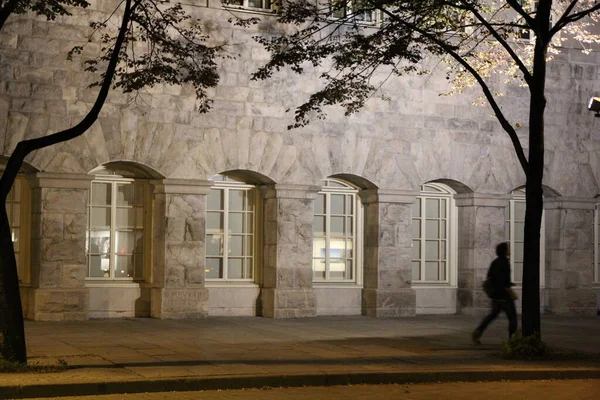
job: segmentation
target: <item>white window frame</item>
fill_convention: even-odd
[[[411,254],[411,281],[414,286],[422,287],[431,286],[457,286],[457,274],[456,270],[457,262],[457,223],[458,211],[454,199],[455,192],[451,188],[444,184],[434,182],[430,182],[421,186],[421,193],[415,198],[415,203],[420,199],[420,231],[421,234],[419,238],[414,238],[412,234],[412,220],[418,219],[412,216],[411,221],[411,248],[415,239],[419,240],[420,244],[420,259],[412,259],[412,251]],[[425,254],[426,250],[426,239],[423,235],[426,230],[426,199],[446,199],[446,255],[445,262],[446,264],[444,280],[413,280],[412,271],[412,262],[419,262],[420,266],[420,276],[425,276],[426,262]],[[428,190],[428,187],[433,187],[433,190]]]
[[[6,200],[7,211],[9,218],[9,222],[11,226],[11,233],[13,244],[18,241],[19,248],[15,253],[18,269],[18,274],[19,284],[26,285],[30,284],[30,233],[31,217],[30,188],[27,180],[22,174],[18,174]],[[14,221],[11,221],[17,209],[19,214],[18,226],[13,226]],[[17,184],[20,186],[19,200],[15,200],[14,191]],[[14,232],[15,228],[19,228],[19,234],[17,239]]]
[[[330,20],[336,20],[341,19],[348,18],[344,23],[355,23],[370,26],[380,26],[383,20],[381,10],[375,10],[371,11],[371,21],[366,21],[362,19],[354,17],[354,13],[352,11],[353,3],[352,5],[352,0],[345,1],[345,6],[343,10],[344,16],[342,17],[338,17],[334,16],[333,3],[340,3],[344,0],[337,1],[333,1],[329,0],[329,6],[331,14],[329,17]],[[342,11],[341,7],[338,11]],[[349,14],[348,12],[352,12]],[[352,18],[348,17],[352,16]]]
[[[515,222],[514,218],[515,212],[515,203],[525,203],[525,189],[518,189],[511,193],[512,197],[509,201],[509,219],[505,219],[505,228],[508,223],[508,236],[506,240],[509,241],[511,262],[511,281],[518,287],[522,286],[522,281],[515,281],[514,270],[515,244],[513,239],[515,236]],[[540,286],[541,288],[545,287],[545,210],[543,210],[541,223],[540,234]]]
[[[224,0],[222,3],[225,8],[233,9],[237,9],[243,11],[253,12],[264,13],[272,14],[277,12],[278,10],[275,4],[273,4],[275,0],[255,0],[262,3],[260,4],[263,5],[267,2],[270,3],[268,8],[260,7],[254,7],[249,5],[250,0],[241,0],[242,4],[232,4],[231,1],[233,0]]]
[[[600,282],[600,202],[596,204],[594,212],[594,253],[594,283],[599,286]]]
[[[223,261],[223,278],[210,278],[205,275],[206,282],[213,287],[216,284],[229,282],[234,283],[253,283],[257,281],[258,277],[257,261],[259,258],[259,229],[259,192],[255,185],[244,183],[223,175],[218,175],[210,179],[216,183],[211,188],[211,190],[223,190],[223,210],[209,210],[207,200],[206,205],[206,217],[210,211],[219,211],[223,212],[223,231],[210,231],[206,222],[205,243],[205,274],[209,271],[206,266],[206,259],[210,257],[206,251],[207,241],[206,239],[208,235],[222,235],[222,244],[223,248],[221,257]],[[252,233],[244,232],[240,235],[252,237],[252,256],[240,256],[252,260],[251,278],[228,278],[229,241],[225,239],[230,236],[229,229],[229,190],[247,190],[251,194],[253,201],[252,220],[253,228]],[[243,212],[248,214],[248,211]]]
[[[96,175],[90,185],[87,215],[86,246],[86,283],[91,283],[96,282],[120,284],[130,282],[142,283],[150,281],[151,273],[151,238],[152,234],[151,215],[151,189],[148,179],[142,178],[130,178],[117,175]],[[117,264],[117,258],[118,254],[116,244],[116,237],[117,227],[116,222],[117,196],[116,185],[124,183],[133,183],[142,184],[144,198],[142,204],[143,227],[142,232],[142,271],[141,276],[135,278],[135,261],[134,264],[134,277],[117,277],[115,273]],[[91,225],[93,186],[94,183],[109,183],[111,187],[110,243],[109,266],[110,273],[108,277],[94,277],[90,276],[90,260],[89,253]]]
[[[332,178],[327,178],[322,181],[322,190],[317,193],[325,196],[325,214],[318,214],[325,217],[325,236],[320,238],[325,239],[325,279],[315,279],[314,270],[314,264],[315,260],[322,260],[322,257],[315,257],[314,240],[315,242],[314,231],[313,227],[313,251],[311,259],[312,280],[314,285],[321,287],[334,286],[334,287],[347,285],[358,286],[362,286],[363,280],[363,226],[364,214],[363,205],[358,194],[359,189],[345,181]],[[330,198],[332,194],[337,194],[352,195],[353,213],[352,218],[354,226],[352,241],[353,256],[352,279],[333,279],[329,277],[330,267],[330,256],[329,251],[331,238],[330,225],[331,216],[330,207],[331,202]],[[342,185],[345,187],[327,186],[331,183]],[[313,217],[316,215],[313,207]]]

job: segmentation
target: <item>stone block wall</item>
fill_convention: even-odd
[[[264,203],[264,251],[263,262],[264,266],[262,278],[263,287],[261,291],[262,315],[266,317],[276,318],[307,317],[316,315],[315,295],[312,280],[312,249],[313,201],[319,188],[312,186],[273,185],[262,188]]]
[[[411,209],[416,193],[409,193],[394,191],[371,190],[362,191],[361,196],[365,206],[365,225],[364,284],[362,303],[363,314],[370,316],[383,317],[391,317],[412,316],[416,314],[416,292],[411,286],[412,275],[411,266]]]
[[[557,314],[572,315],[596,315],[597,295],[593,286],[594,276],[594,254],[593,250],[594,232],[594,211],[595,203],[594,199],[587,199],[558,197],[545,201],[546,245],[546,288],[545,293],[546,311]]]
[[[207,316],[208,291],[204,286],[205,248],[205,223],[206,195],[212,183],[205,181],[179,180],[154,181],[155,187],[154,203],[153,264],[153,283],[151,303],[151,316],[158,318],[202,318]]]
[[[86,269],[85,252],[85,243],[87,224],[87,207],[91,177],[83,175],[76,175],[37,173],[32,189],[31,275],[31,287],[29,291],[29,304],[27,308],[27,317],[36,320],[81,320],[87,318],[88,304],[88,295],[85,286]]]

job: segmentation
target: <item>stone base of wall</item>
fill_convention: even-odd
[[[153,318],[166,319],[194,319],[206,318],[208,315],[208,289],[202,287],[200,288],[169,288],[167,289],[153,288],[151,296],[151,315]]]
[[[584,315],[591,316],[596,315],[597,309],[597,296],[595,288],[580,288],[558,289],[547,288],[545,291],[545,312],[557,315]]]
[[[414,289],[410,288],[389,290],[377,289],[363,289],[362,306],[362,310],[364,315],[375,317],[408,317],[416,315],[416,293]]]
[[[57,321],[86,320],[88,317],[88,293],[86,288],[77,289],[55,288],[50,289],[42,288],[29,288],[29,301],[27,309],[27,318],[32,320],[41,321]]]
[[[314,290],[312,288],[298,289],[271,289],[262,289],[261,293],[263,310],[262,312],[263,317],[272,318],[294,318],[311,317],[316,316],[316,303]]]
[[[458,288],[457,291],[457,313],[459,314],[475,316],[483,316],[489,313],[491,305],[491,301],[482,289]]]

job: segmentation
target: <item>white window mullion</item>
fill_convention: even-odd
[[[330,218],[331,214],[330,209],[330,193],[326,193],[325,196],[325,257],[325,280],[329,282],[330,276],[330,251],[331,247],[330,238]]]
[[[425,277],[426,261],[425,263],[426,255],[426,228],[426,198],[421,198],[420,204],[421,208],[420,217],[421,232],[420,245],[421,249],[420,254],[420,274],[419,281],[425,281]]]
[[[225,188],[223,191],[224,194],[223,199],[224,202],[223,207],[224,214],[223,217],[223,279],[228,279],[228,268],[229,240],[228,216],[229,214],[229,189]]]
[[[110,221],[111,226],[110,227],[110,247],[109,258],[110,262],[109,264],[110,276],[111,280],[116,278],[116,239],[116,182],[110,183],[111,193],[111,203],[109,207],[111,216]]]

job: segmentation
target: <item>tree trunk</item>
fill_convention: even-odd
[[[17,266],[12,239],[11,230],[6,209],[6,201],[3,199],[0,203],[0,316],[0,336],[1,340],[0,347],[0,354],[4,359],[24,364],[27,360],[24,327],[18,277]]]
[[[140,2],[133,0],[125,0],[125,7],[120,29],[99,93],[93,106],[86,116],[75,126],[66,130],[46,136],[19,142],[9,158],[6,168],[0,179],[0,240],[0,303],[0,339],[2,343],[0,354],[3,358],[21,363],[26,363],[26,348],[22,310],[16,263],[10,228],[5,206],[7,196],[22,165],[26,156],[33,151],[75,138],[85,133],[97,119],[109,93],[110,88],[119,60],[121,49],[133,10]]]
[[[542,186],[544,167],[544,115],[546,103],[545,94],[547,34],[549,27],[549,4],[544,4],[536,17],[539,23],[535,47],[532,80],[529,86],[530,92],[529,133],[529,162],[526,174],[526,207],[524,233],[524,250],[522,292],[522,331],[524,336],[541,335],[540,303],[540,234],[543,209],[543,190]],[[545,22],[542,13],[547,13]]]

